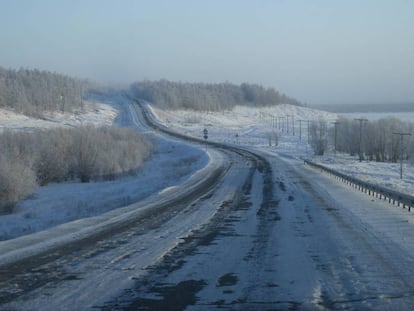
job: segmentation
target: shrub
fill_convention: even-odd
[[[114,178],[118,175],[136,170],[151,151],[151,144],[140,134],[136,130],[112,127],[99,127],[87,126],[73,129],[56,129],[31,133],[15,133],[8,131],[0,134],[0,207],[11,205],[29,194],[34,190],[36,183],[43,185],[53,182],[78,179],[83,182],[88,182],[93,179],[99,179]]]
[[[36,186],[36,176],[33,170],[24,162],[17,158],[12,161],[4,156],[0,156],[0,210],[4,210],[13,205],[19,200],[27,196],[32,193]]]

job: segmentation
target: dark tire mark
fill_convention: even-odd
[[[166,285],[157,285],[151,288],[151,292],[156,294],[161,295],[162,299],[144,298],[139,298],[123,310],[127,311],[146,310],[180,311],[185,309],[188,305],[193,305],[197,302],[196,295],[206,284],[203,280],[187,280],[174,285],[170,284]]]
[[[238,281],[238,276],[233,273],[227,273],[219,278],[218,282],[217,287],[223,287],[236,285]]]

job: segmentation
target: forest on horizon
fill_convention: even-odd
[[[190,109],[202,111],[216,111],[229,110],[238,105],[254,107],[261,107],[281,104],[302,105],[299,101],[289,97],[272,88],[266,88],[257,84],[242,83],[241,85],[236,85],[228,82],[211,84],[212,83],[198,83],[176,82],[165,80],[157,81],[144,81],[131,84],[131,90],[134,96],[148,101],[163,109]]]

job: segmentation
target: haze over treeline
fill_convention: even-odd
[[[237,85],[228,82],[215,84],[201,83],[175,82],[166,80],[161,80],[157,81],[145,81],[132,84],[131,89],[134,95],[138,98],[144,99],[164,109],[188,109],[212,111],[219,111],[233,108],[237,105],[244,105],[254,107],[266,106],[284,104],[300,105],[300,102],[281,93],[272,88],[265,88],[261,85],[244,83]]]
[[[360,113],[367,112],[376,112],[376,113],[380,112],[384,113],[389,112],[414,112],[414,102],[408,103],[370,103],[348,104],[341,105],[335,104],[327,105],[312,105],[312,107],[323,110],[331,112],[339,113],[362,112]]]

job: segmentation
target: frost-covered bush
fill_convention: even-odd
[[[133,129],[110,127],[99,127],[87,126],[73,129],[55,129],[29,133],[14,132],[7,131],[0,134],[0,207],[11,205],[31,193],[36,186],[36,182],[40,185],[45,185],[52,182],[59,182],[78,179],[83,182],[88,182],[93,179],[112,179],[120,174],[132,172],[138,168],[151,151],[151,145],[143,136]]]
[[[36,176],[34,171],[23,161],[18,158],[14,158],[12,162],[10,158],[8,158],[2,155],[0,158],[0,211],[3,211],[9,207],[13,206],[17,201],[31,194],[36,186]]]
[[[114,178],[116,175],[136,170],[151,151],[151,145],[143,136],[133,129],[121,129],[112,127],[92,128],[82,128],[78,134],[75,145],[77,154],[77,165],[79,170],[79,174],[82,181],[93,178]]]

